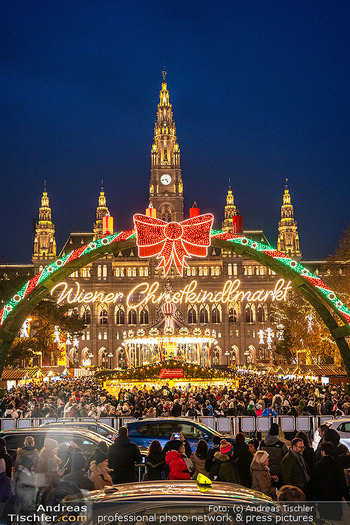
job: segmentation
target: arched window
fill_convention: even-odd
[[[100,304],[102,305],[99,305],[99,324],[101,324],[106,325],[108,322],[108,313],[107,308],[104,304]]]
[[[84,306],[86,307],[83,307],[81,312],[82,318],[85,324],[91,324],[91,310],[89,306]]]
[[[234,263],[233,266],[233,275],[236,277],[238,273],[238,268],[236,263]]]
[[[203,269],[203,274],[204,276],[208,276],[208,268],[206,265]]]
[[[247,306],[246,304],[245,313],[246,323],[252,323],[253,321],[253,310],[251,305],[249,303]]]
[[[85,278],[90,277],[90,267],[85,267],[83,268],[82,268],[81,272],[81,276]]]
[[[103,368],[107,368],[108,366],[108,353],[106,349],[105,348],[101,348],[99,352],[100,359],[100,363]]]
[[[200,310],[200,323],[205,323],[207,324],[209,320],[208,312],[206,308],[204,307],[203,306]]]
[[[228,276],[232,276],[233,274],[232,269],[232,265],[230,262],[228,265]]]
[[[187,273],[186,271],[187,275],[187,276],[191,276],[191,269],[189,266],[187,269]]]
[[[103,278],[107,278],[107,265],[103,265],[103,267],[102,274]]]
[[[214,307],[211,312],[211,322],[214,323],[220,323],[220,312],[218,308],[216,307]]]
[[[127,277],[131,277],[132,275],[132,270],[129,266],[127,269]]]
[[[137,317],[136,312],[134,309],[131,309],[128,314],[128,324],[132,325],[136,325],[137,321]]]
[[[132,276],[135,277],[137,276],[137,271],[136,267],[133,267],[132,270]]]
[[[196,268],[194,267],[192,267],[192,273],[191,271],[193,277],[194,276],[196,275]]]
[[[118,307],[116,308],[115,317],[115,321],[117,325],[124,325],[125,323],[125,313],[123,308],[122,307]]]
[[[97,275],[98,279],[101,279],[102,275],[102,266],[100,265],[98,265],[97,270]]]
[[[145,267],[144,270],[144,276],[147,277],[148,277],[148,267]]]
[[[203,275],[202,268],[203,267],[199,267],[199,276],[202,276]]]
[[[143,308],[140,313],[140,324],[144,325],[149,323],[149,319],[148,312],[146,308]]]
[[[232,324],[237,323],[237,310],[233,307],[231,306],[229,309],[229,324]]]
[[[256,318],[257,322],[265,322],[265,312],[264,307],[260,304],[259,304],[256,311]]]
[[[139,276],[142,277],[144,276],[144,271],[143,267],[140,267],[139,270]]]
[[[191,324],[195,324],[197,322],[196,317],[196,310],[192,307],[190,307],[188,311],[188,323]]]
[[[220,268],[218,265],[215,269],[215,275],[218,276],[220,275]]]

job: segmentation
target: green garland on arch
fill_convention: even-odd
[[[124,370],[119,371],[115,370],[103,370],[99,371],[95,374],[95,378],[101,380],[136,381],[145,381],[160,380],[159,374],[162,368],[173,369],[182,368],[184,373],[184,377],[180,379],[190,381],[194,379],[210,380],[221,379],[232,379],[236,378],[236,372],[214,368],[208,368],[190,363],[173,360],[165,360],[160,363]],[[167,378],[167,380],[172,380],[172,378]],[[180,380],[175,377],[174,380]]]

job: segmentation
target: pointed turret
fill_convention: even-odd
[[[106,199],[103,186],[103,181],[101,181],[101,186],[100,193],[98,201],[98,206],[96,212],[96,221],[93,228],[94,232],[94,239],[102,237],[103,233],[103,217],[110,216],[109,210],[106,204]]]
[[[55,227],[51,219],[51,209],[49,205],[49,200],[46,187],[46,181],[44,181],[44,189],[41,201],[41,206],[39,209],[39,220],[36,226],[35,231],[33,255],[32,259],[34,263],[41,262],[45,265],[51,260],[55,260],[56,254]]]
[[[236,207],[234,203],[234,198],[231,187],[230,183],[229,182],[229,187],[226,199],[226,205],[224,209],[224,220],[222,223],[222,230],[225,231],[232,233],[233,229],[233,222],[232,220],[234,216],[239,215],[239,212]]]
[[[294,212],[288,187],[288,180],[287,178],[283,198],[283,203],[281,207],[281,220],[279,221],[278,230],[279,231],[277,243],[277,249],[292,258],[297,259],[301,259],[301,253],[299,241],[299,237],[297,227],[297,222],[294,218]]]
[[[173,119],[172,106],[169,101],[169,93],[166,80],[166,70],[162,71],[163,76],[160,94],[160,98],[157,110],[157,118],[154,129],[154,138],[151,153],[151,167],[150,188],[149,197],[157,213],[157,217],[169,221],[181,221],[183,218],[183,186],[181,174],[180,159],[180,149],[177,141],[175,121]]]

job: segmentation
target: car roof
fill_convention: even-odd
[[[94,438],[100,438],[100,440],[104,440],[110,443],[110,440],[99,434],[90,431],[83,428],[57,428],[51,430],[44,426],[42,427],[30,427],[18,429],[12,429],[4,431],[4,430],[0,432],[0,437],[13,434],[24,434],[29,435],[33,433],[35,434],[39,432],[44,433],[50,432],[67,433],[68,429],[70,433],[77,434],[83,434],[87,437]]]
[[[113,430],[117,432],[113,427],[104,423],[96,421],[57,421],[53,422],[49,422],[42,425],[41,428],[51,426],[57,426],[58,429],[62,426],[71,427],[75,427],[84,428],[89,425],[99,426],[107,428],[109,430]]]
[[[90,492],[87,497],[90,501],[98,503],[106,500],[111,503],[129,499],[169,497],[175,496],[177,499],[180,494],[181,498],[186,497],[214,499],[236,499],[250,501],[260,499],[258,500],[273,501],[269,497],[263,494],[232,483],[215,482],[211,485],[200,485],[194,480],[164,480],[160,481],[145,481],[137,483],[131,483],[121,484],[95,491]]]

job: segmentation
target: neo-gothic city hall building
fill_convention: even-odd
[[[114,367],[139,366],[172,357],[206,366],[257,363],[266,363],[272,360],[272,342],[278,338],[278,327],[274,324],[272,312],[276,296],[286,298],[290,285],[268,268],[230,251],[209,247],[206,257],[191,257],[181,276],[173,264],[166,276],[163,268],[158,268],[159,261],[156,257],[140,258],[137,247],[105,256],[72,273],[65,281],[56,285],[50,293],[58,303],[70,302],[72,313],[78,313],[84,318],[86,326],[79,340],[71,333],[65,345],[67,360],[76,367],[95,366]],[[187,215],[183,205],[183,181],[181,169],[180,152],[164,71],[151,150],[151,169],[149,187],[149,204],[146,215],[168,222],[179,222],[200,213],[195,202]],[[103,186],[100,192],[93,231],[71,233],[59,254],[56,248],[55,234],[48,194],[45,186],[35,233],[32,265],[1,265],[1,276],[27,271],[35,273],[55,259],[112,231],[112,223]],[[289,191],[287,185],[284,191],[277,245],[278,250],[298,260],[301,256],[298,233]],[[222,231],[244,233],[248,238],[270,245],[262,230],[243,230],[243,220],[236,207],[232,190],[229,186],[224,209]]]

